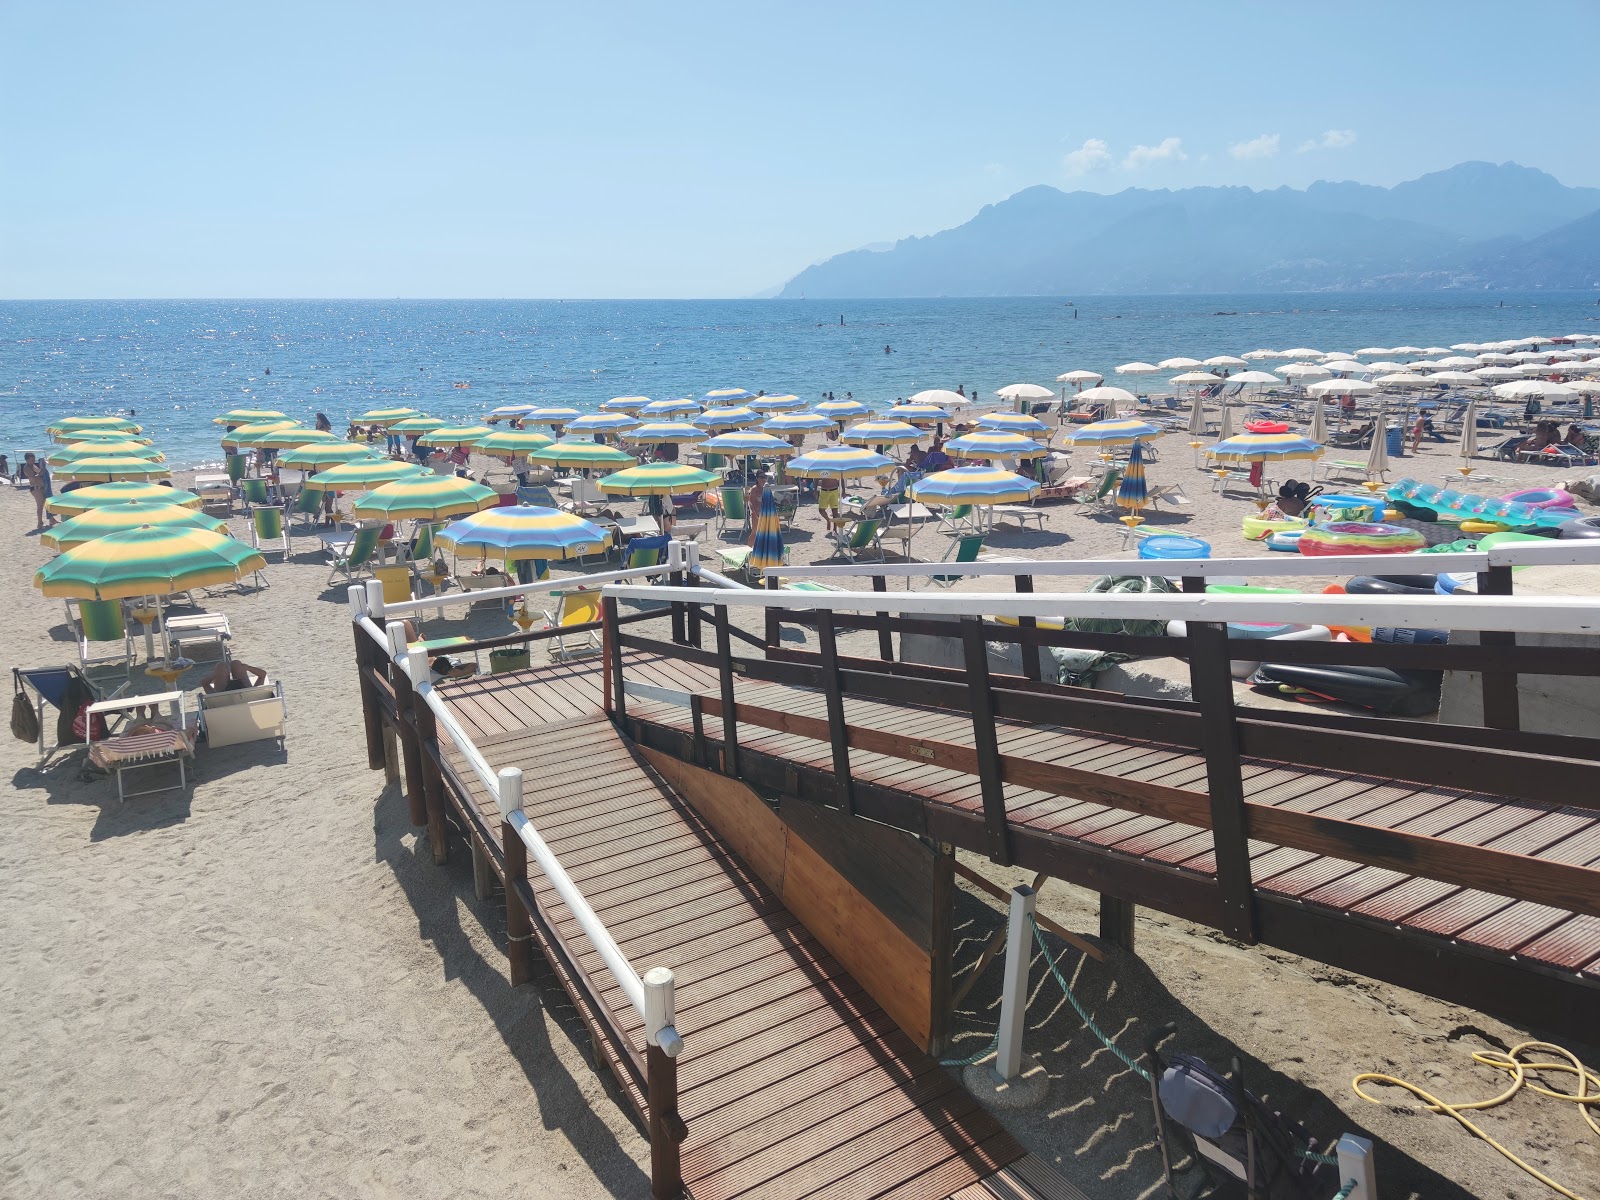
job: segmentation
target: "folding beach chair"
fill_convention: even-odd
[[[623,554],[622,569],[632,569],[658,566],[662,564],[672,539],[669,535],[657,535],[649,537],[637,537],[628,542]]]
[[[976,506],[969,504],[962,504],[943,509],[939,514],[938,530],[958,535],[973,532],[977,529],[977,513]]]
[[[253,477],[240,480],[240,488],[247,512],[261,506],[267,506],[273,503],[266,480],[259,477]]]
[[[88,763],[97,769],[115,774],[119,804],[129,798],[187,789],[186,760],[194,756],[193,726],[184,712],[182,691],[98,701],[88,707],[85,733]],[[131,715],[131,709],[170,704],[170,715],[165,718],[173,727],[139,734],[94,736],[101,721],[121,715]],[[125,776],[128,771],[146,769],[173,764],[178,768],[178,784],[131,793],[126,791]]]
[[[291,517],[303,517],[302,530],[316,525],[321,515],[325,493],[321,489],[301,486],[289,511]]]
[[[1042,532],[1045,526],[1045,513],[1040,509],[1030,504],[1003,504],[991,506],[989,512],[991,522],[1005,519],[1014,520],[1020,529],[1031,523]]]
[[[568,592],[551,593],[558,601],[557,610],[545,612],[547,630],[561,630],[576,626],[598,623],[601,619],[601,591],[580,589]],[[599,629],[588,629],[566,634],[558,632],[551,641],[550,656],[553,661],[561,661],[586,653],[598,652],[602,647],[602,638]]]
[[[1148,502],[1155,508],[1164,503],[1171,507],[1176,507],[1188,505],[1192,503],[1185,493],[1181,484],[1175,483],[1150,485],[1147,495]]]
[[[370,572],[370,564],[376,554],[382,530],[381,526],[373,525],[357,529],[348,543],[327,547],[333,564],[327,584],[331,585],[342,575],[348,582],[355,582],[359,576]]]
[[[86,702],[117,698],[131,686],[131,681],[124,680],[111,687],[105,686],[88,677],[77,667],[66,665],[58,667],[13,668],[14,692],[32,693],[38,730],[37,744],[39,753],[38,763],[42,766],[54,750],[66,745],[76,744],[82,739],[65,739],[61,736],[64,725],[70,734],[70,724],[75,714],[74,695]],[[55,736],[49,736],[45,715],[46,706],[55,708],[63,718],[54,722]]]
[[[1092,495],[1085,499],[1081,499],[1080,503],[1086,504],[1095,512],[1107,511],[1115,506],[1114,493],[1123,475],[1123,468],[1117,464],[1106,469]]]
[[[875,555],[878,561],[884,561],[884,550],[879,541],[879,534],[883,526],[882,520],[874,518],[858,520],[835,529],[834,533],[838,554],[852,563],[870,555]]]
[[[65,605],[68,621],[73,630],[80,668],[86,672],[95,667],[121,663],[125,676],[130,677],[135,653],[133,641],[120,600],[68,600]]]
[[[248,464],[248,457],[244,454],[233,454],[226,457],[225,467],[228,478],[235,484],[239,483],[244,477]]]
[[[409,565],[376,567],[371,574],[382,584],[384,604],[395,604],[407,602],[413,599],[412,586],[413,571]]]
[[[749,527],[749,518],[744,490],[738,487],[724,487],[719,489],[720,501],[717,520],[717,532],[719,536],[726,537],[729,526],[737,522],[739,530],[738,536],[742,537]]]
[[[251,524],[250,534],[252,547],[262,551],[280,550],[287,556],[291,549],[286,514],[283,508],[268,506],[254,507],[250,512]]]
[[[232,516],[235,495],[233,487],[227,483],[196,485],[194,490],[201,500],[201,511],[209,515],[228,517]]]
[[[956,539],[940,561],[958,564],[969,564],[979,561],[984,542],[984,534],[971,534]],[[932,575],[929,580],[931,584],[942,587],[952,587],[966,576],[958,575]]]
[[[558,502],[548,487],[543,485],[524,485],[517,488],[515,493],[519,503],[536,506],[554,508],[559,507]]]

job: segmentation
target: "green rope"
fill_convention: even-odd
[[[1337,1165],[1339,1161],[1337,1155],[1322,1154],[1308,1150],[1298,1150],[1299,1157],[1327,1165]]]
[[[1340,1191],[1336,1193],[1332,1200],[1346,1200],[1357,1187],[1358,1181],[1353,1179],[1344,1184]]]
[[[1053,975],[1073,1007],[1089,1030],[1111,1051],[1143,1080],[1149,1083],[1152,1078],[1150,1073],[1102,1032],[1079,1001],[1059,969],[1044,940],[1040,928],[1031,913],[1028,918],[1036,941]]]
[[[940,1060],[942,1066],[949,1067],[964,1067],[978,1062],[997,1050],[999,1038],[998,1028],[995,1034],[987,1046],[975,1054],[963,1059],[946,1059]]]

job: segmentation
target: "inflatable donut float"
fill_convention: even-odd
[[[1242,522],[1242,530],[1244,538],[1254,541],[1260,541],[1275,533],[1303,531],[1309,527],[1310,522],[1302,518],[1269,519],[1258,516],[1246,516]]]
[[[1304,530],[1286,530],[1272,533],[1265,538],[1265,545],[1269,550],[1294,553],[1298,551],[1299,542]]]
[[[1562,539],[1600,539],[1600,517],[1582,517],[1563,522],[1559,527],[1559,532],[1558,536]]]
[[[1505,494],[1501,499],[1508,502],[1524,504],[1536,508],[1576,508],[1576,498],[1562,488],[1553,489],[1525,489]]]
[[[1289,426],[1283,422],[1267,420],[1256,420],[1246,422],[1245,429],[1252,434],[1280,434],[1289,432]]]
[[[1351,554],[1391,554],[1418,551],[1426,545],[1426,539],[1418,532],[1404,527],[1372,522],[1336,522],[1325,525],[1312,526],[1301,536],[1298,549],[1301,554],[1316,556]]]

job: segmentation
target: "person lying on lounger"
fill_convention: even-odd
[[[240,690],[265,684],[267,677],[267,671],[241,661],[223,658],[202,684],[202,690],[207,693]]]

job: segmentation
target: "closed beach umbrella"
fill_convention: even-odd
[[[786,476],[805,478],[859,478],[879,474],[898,465],[893,459],[861,447],[827,446],[790,460],[785,467]]]
[[[181,506],[149,501],[137,501],[111,504],[87,510],[40,534],[42,544],[64,551],[109,534],[143,526],[158,528],[191,527],[218,533],[226,529],[226,520]]]
[[[314,488],[339,492],[362,491],[401,479],[428,474],[423,468],[415,464],[380,458],[353,460],[326,468],[308,478],[307,484]]]
[[[165,456],[151,446],[134,442],[83,444],[73,443],[62,446],[47,455],[46,462],[54,469],[88,458],[110,456],[136,458],[154,462],[163,461]]]
[[[534,560],[555,560],[597,552],[604,549],[610,536],[608,530],[573,514],[543,506],[517,505],[489,508],[453,522],[435,535],[435,544],[459,553],[465,552],[507,563]]]
[[[1326,429],[1326,418],[1324,408],[1324,401],[1319,397],[1314,404],[1307,433],[1308,439],[1319,444],[1323,443],[1327,440]]]
[[[619,438],[624,441],[648,445],[673,444],[686,444],[704,441],[711,436],[708,432],[685,422],[654,421],[645,423],[619,433]]]
[[[1114,369],[1116,373],[1126,375],[1145,375],[1159,373],[1161,368],[1157,365],[1141,361],[1135,361],[1118,366]]]
[[[1116,493],[1117,506],[1128,510],[1130,515],[1136,515],[1144,509],[1148,503],[1142,442],[1135,440],[1131,448],[1128,463]]]
[[[235,446],[262,449],[290,449],[312,444],[331,445],[348,444],[338,435],[327,431],[296,427],[268,430],[237,441]]]
[[[858,423],[845,429],[841,435],[841,441],[859,445],[902,445],[915,443],[925,435],[914,426],[904,422],[886,419]],[[830,428],[833,422],[826,422]],[[770,422],[765,428],[771,428]]]
[[[479,440],[495,432],[486,425],[469,425],[467,426],[447,426],[432,430],[418,438],[418,444],[436,448],[450,448],[473,445]]]
[[[818,404],[812,409],[816,413],[827,417],[839,424],[843,424],[852,419],[871,415],[871,410],[866,404],[852,399],[825,401]]]
[[[684,398],[651,401],[640,410],[640,415],[646,419],[666,417],[683,414],[700,412],[701,405],[692,399]]]
[[[944,446],[945,451],[953,457],[990,460],[1000,458],[1036,458],[1048,454],[1049,450],[1044,444],[1020,434],[996,431],[979,430],[948,441]]]
[[[1222,407],[1221,416],[1217,435],[1219,443],[1230,440],[1233,435],[1232,409],[1225,402]]]
[[[702,491],[706,486],[720,481],[720,475],[672,462],[656,462],[640,465],[615,472],[599,481],[599,488],[608,494],[633,496],[654,495],[684,495]]]
[[[1067,436],[1071,442],[1108,446],[1130,444],[1141,438],[1160,436],[1163,430],[1145,421],[1134,419],[1118,419],[1090,423],[1071,430]]]
[[[66,551],[36,572],[33,583],[49,598],[114,599],[168,593],[231,583],[266,566],[262,554],[226,535],[197,528],[142,526],[105,535]]]
[[[493,490],[470,480],[457,477],[426,474],[400,479],[371,490],[355,502],[353,509],[357,518],[411,519],[434,520],[478,511],[497,503],[497,495]]]
[[[420,410],[404,407],[372,409],[352,419],[360,423],[388,426],[405,419],[426,416]]]
[[[234,426],[249,425],[288,419],[285,413],[275,410],[243,408],[229,410],[220,416],[213,418],[213,423]]]
[[[634,428],[641,424],[639,419],[629,414],[611,412],[586,414],[569,423],[566,430],[570,433],[615,433]]]
[[[1305,437],[1291,433],[1273,434],[1255,434],[1247,433],[1222,440],[1206,450],[1207,455],[1223,461],[1248,462],[1283,461],[1318,458],[1323,452],[1323,447]]]
[[[46,502],[47,510],[58,515],[74,515],[91,509],[128,502],[141,501],[181,506],[187,508],[200,508],[202,501],[198,494],[156,483],[129,480],[101,484],[58,494]]]
[[[611,411],[631,413],[636,413],[652,402],[649,397],[641,396],[622,396],[609,399],[601,403],[599,407],[602,411]]]
[[[1197,438],[1203,436],[1207,429],[1207,421],[1204,404],[1200,396],[1196,395],[1191,404],[1191,411],[1188,426],[1189,432]]]
[[[170,470],[163,464],[126,456],[89,456],[77,460],[56,470],[58,477],[68,480],[79,481],[151,480],[170,476]]]
[[[140,426],[128,419],[112,416],[74,416],[57,420],[47,427],[47,432],[59,438],[67,433],[90,431],[112,431],[132,433],[140,433]]]
[[[760,425],[766,418],[763,414],[744,406],[728,408],[712,408],[693,418],[690,423],[701,429],[714,432],[723,432],[754,427]]]
[[[987,413],[978,417],[974,424],[979,429],[1018,433],[1049,433],[1049,427],[1033,415],[1014,413]]]
[[[390,433],[411,435],[415,434],[419,435],[447,427],[450,423],[440,418],[422,416],[405,419],[394,423],[387,427]],[[495,414],[491,413],[485,422],[492,422],[495,418]]]
[[[1380,411],[1374,423],[1374,431],[1367,461],[1366,468],[1369,475],[1379,475],[1389,469],[1387,446],[1387,415]]]
[[[1001,468],[985,466],[966,466],[935,472],[912,483],[908,491],[913,499],[924,502],[950,505],[969,504],[986,505],[1022,502],[1030,499],[1041,487],[1037,482]]]
[[[532,452],[553,444],[553,439],[543,434],[520,430],[506,430],[492,433],[475,441],[472,447],[482,453],[499,458],[509,459],[525,456]]]
[[[1477,404],[1474,400],[1467,405],[1462,421],[1462,428],[1458,444],[1458,452],[1463,461],[1472,459],[1477,454]]]
[[[563,439],[527,453],[526,458],[530,463],[556,467],[579,468],[606,468],[625,467],[636,463],[636,458],[614,447],[600,444],[585,438]]]
[[[771,488],[764,488],[754,526],[751,553],[747,561],[747,570],[753,574],[768,568],[783,565],[784,546],[776,501]]]
[[[279,454],[277,462],[280,466],[302,471],[317,471],[340,464],[356,461],[386,461],[367,445],[347,442],[323,443],[318,442],[294,447]]]
[[[762,413],[795,411],[805,408],[805,403],[799,396],[790,394],[760,396],[748,402],[747,408]]]
[[[738,430],[717,434],[702,444],[701,449],[715,453],[738,456],[762,455],[781,456],[794,454],[798,452],[792,444],[783,438],[757,430]]]
[[[565,425],[582,415],[577,409],[563,406],[546,406],[531,409],[521,417],[524,424],[534,424]]]
[[[712,389],[703,394],[701,398],[702,403],[706,405],[715,405],[746,401],[754,398],[754,394],[741,387]]]
[[[795,433],[814,432],[834,429],[836,423],[833,419],[816,412],[800,412],[796,413],[780,413],[769,417],[758,427],[763,431],[783,436]]]

